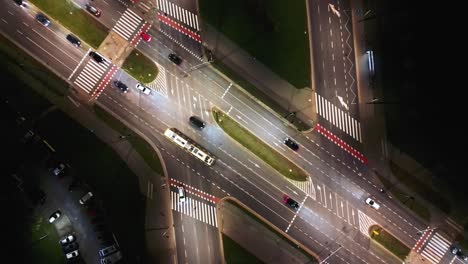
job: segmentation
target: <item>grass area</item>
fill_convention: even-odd
[[[4,70],[10,72],[17,77],[15,81],[11,83],[16,87],[18,82],[21,82],[30,86],[40,87],[45,88],[56,95],[63,96],[68,94],[68,86],[64,84],[63,80],[48,70],[40,63],[21,50],[2,35],[0,35],[0,60],[2,61],[1,66]],[[48,102],[42,98],[38,99],[40,95],[28,96],[36,101]],[[8,91],[8,89],[4,89],[4,93]],[[20,101],[16,103],[23,103]]]
[[[67,28],[80,38],[83,41],[87,43],[96,49],[98,48],[108,34],[108,30],[85,10],[76,5],[73,1],[53,0],[30,0],[30,2],[34,4],[49,16],[54,19]]]
[[[264,227],[273,234],[279,237],[284,241],[288,243],[290,246],[296,250],[309,258],[310,262],[306,262],[311,264],[315,263],[319,262],[312,256],[307,252],[300,248],[292,241],[286,237],[285,237],[280,233],[279,233],[273,228],[268,224],[263,221],[246,209],[245,208],[230,200],[224,201],[234,206],[243,212],[246,216],[250,218]],[[226,245],[225,247],[225,257],[226,255]],[[227,261],[227,256],[226,259]]]
[[[278,114],[282,116],[286,116],[290,113],[281,106],[281,105],[257,88],[252,84],[243,78],[243,77],[232,70],[219,60],[215,58],[212,65],[227,76],[233,81],[240,86],[254,97],[270,108]],[[298,131],[305,131],[311,128],[310,126],[304,123],[298,118],[294,115],[287,118],[290,123],[297,127]]]
[[[304,1],[290,1],[286,4],[280,0],[241,0],[233,1],[201,0],[200,5],[200,11],[203,19],[225,35],[250,54],[297,88],[310,87],[310,64],[309,47],[307,31],[306,8]]]
[[[109,126],[120,133],[122,135],[126,135],[128,140],[134,148],[141,156],[150,167],[157,173],[162,176],[164,176],[164,174],[161,163],[154,149],[143,139],[140,136],[129,129],[121,122],[110,114],[98,106],[94,104],[94,110],[97,116],[102,120]]]
[[[111,148],[97,138],[94,134],[77,123],[60,111],[53,111],[40,121],[36,129],[53,147],[56,151],[56,155],[70,164],[72,169],[81,180],[89,185],[103,203],[108,219],[112,219],[110,227],[115,234],[124,254],[129,260],[133,260],[144,255],[145,245],[144,226],[145,198],[140,194],[138,178]]]
[[[49,224],[46,219],[40,217],[35,219],[35,222],[32,223],[31,230],[31,241],[30,239],[31,247],[32,258],[34,261],[34,263],[41,264],[61,264],[65,263],[65,256],[58,242],[59,240],[58,234],[56,230],[53,225]]]
[[[375,225],[370,228],[370,232],[371,238],[391,252],[395,255],[402,260],[404,260],[408,254],[409,254],[411,249],[405,245],[389,233],[384,230],[384,229],[380,227]],[[374,233],[374,231],[378,232],[378,234]]]
[[[375,172],[379,179],[383,184],[386,190],[387,190],[393,194],[398,200],[413,211],[418,215],[427,221],[431,221],[430,220],[431,215],[429,209],[421,203],[416,200],[410,200],[408,199],[409,195],[403,192],[399,189],[392,183],[381,175]]]
[[[242,145],[286,177],[296,181],[306,181],[307,177],[306,173],[300,168],[265,143],[239,124],[219,110],[214,107],[212,113],[217,123],[225,132]]]
[[[223,248],[224,252],[225,260],[227,264],[259,264],[263,263],[263,262],[253,255],[227,236],[223,234],[222,236],[223,242]]]
[[[409,189],[418,194],[423,198],[438,208],[442,211],[446,213],[450,213],[451,209],[451,205],[440,193],[424,182],[423,182],[411,174],[396,165],[395,163],[391,162],[390,164],[390,168],[393,174],[398,180],[402,184],[408,187]]]
[[[156,79],[158,73],[158,69],[155,63],[147,57],[138,51],[137,50],[133,50],[123,63],[122,68],[129,74],[142,83],[149,83]]]

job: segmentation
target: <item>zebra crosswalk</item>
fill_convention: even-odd
[[[177,192],[171,191],[171,206],[172,210],[176,211],[193,218],[218,228],[217,222],[216,211],[216,207],[203,201],[197,199],[193,199],[190,197],[186,197],[184,202],[181,202]]]
[[[112,29],[115,32],[126,40],[130,40],[135,31],[136,32],[140,25],[143,21],[143,19],[130,9],[126,9],[124,13],[119,19]]]
[[[309,177],[307,181],[303,182],[294,181],[289,179],[288,180],[294,185],[300,189],[305,193],[309,195],[313,200],[315,200],[317,199],[315,189],[311,178]]]
[[[166,0],[157,0],[157,5],[158,9],[167,14],[189,26],[197,30],[198,31],[200,30],[198,20],[198,16],[195,14],[183,8],[182,8],[175,4]]]
[[[371,226],[376,225],[377,225],[377,222],[368,216],[364,213],[359,210],[358,209],[359,226],[360,232],[365,235],[365,236],[370,237],[369,230]]]
[[[435,232],[427,243],[424,247],[420,247],[423,249],[420,252],[421,256],[433,263],[439,263],[440,261],[448,250],[450,246],[450,242],[439,234],[440,233]]]
[[[323,97],[318,94],[317,93],[315,97],[316,103],[317,111],[319,115],[330,122],[335,126],[361,143],[362,143],[361,127],[359,122],[348,114],[348,113],[342,110]]]
[[[74,82],[79,88],[83,89],[86,93],[90,94],[96,86],[102,80],[103,76],[107,73],[109,68],[112,64],[105,59],[102,63],[98,63],[94,60],[90,59],[74,81]]]

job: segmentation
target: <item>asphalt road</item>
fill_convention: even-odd
[[[319,255],[323,259],[342,246],[328,261],[332,263],[395,263],[400,262],[378,247],[373,247],[363,233],[367,223],[377,223],[393,233],[406,244],[412,247],[420,237],[415,232],[425,229],[426,225],[388,197],[377,191],[380,187],[370,169],[316,133],[302,135],[292,130],[208,66],[191,70],[202,62],[196,55],[197,49],[187,51],[191,40],[158,33],[158,28],[151,28],[153,39],[150,43],[139,42],[138,49],[158,63],[163,85],[155,88],[153,94],[146,96],[134,89],[135,81],[119,69],[114,75],[131,87],[130,93],[122,94],[109,82],[98,100],[121,118],[146,135],[160,148],[165,157],[170,178],[181,182],[194,192],[186,196],[205,209],[203,216],[193,210],[183,211],[174,211],[175,227],[179,262],[217,263],[219,257],[216,230],[209,214],[214,203],[198,197],[201,192],[219,198],[229,195],[237,198]],[[92,63],[86,54],[87,46],[77,49],[65,40],[67,30],[54,24],[47,28],[34,21],[34,8],[22,9],[10,2],[2,12],[1,31],[19,43],[26,50],[45,62],[66,80],[73,72],[72,83],[81,77],[81,72]],[[308,184],[295,184],[286,180],[270,167],[238,145],[213,124],[210,109],[214,106],[220,108],[278,151],[309,173],[310,179]],[[176,127],[218,157],[217,163],[212,167],[207,167],[165,139],[162,134],[167,127]],[[124,11],[124,5],[116,1],[112,4],[96,4],[103,9],[102,21],[109,29]],[[195,114],[207,122],[208,126],[202,132],[188,125],[188,117]],[[282,203],[282,198],[285,193],[301,203],[301,210],[296,214]],[[281,141],[287,136],[294,138],[301,146],[297,153],[289,150]],[[175,66],[166,57],[174,48],[184,59],[182,66]],[[377,212],[364,204],[364,199],[370,196],[382,205]],[[323,94],[331,101],[334,94]],[[175,49],[175,40],[182,44]],[[336,77],[326,75],[325,81]],[[137,13],[139,6],[133,6]],[[330,67],[326,58],[325,66]],[[188,4],[185,8],[194,8]],[[201,240],[205,246],[199,246]],[[106,65],[107,71],[112,67]]]

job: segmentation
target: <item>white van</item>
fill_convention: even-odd
[[[120,260],[122,259],[122,253],[119,251],[118,251],[114,253],[105,257],[102,257],[101,260],[101,264],[110,264],[115,263]]]
[[[85,194],[79,201],[79,203],[83,205],[93,197],[93,196],[92,192],[89,192]]]

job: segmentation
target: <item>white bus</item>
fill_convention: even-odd
[[[187,136],[178,130],[174,128],[169,128],[165,131],[164,135],[170,140],[206,164],[210,166],[215,162],[216,158],[209,152],[197,144]]]

